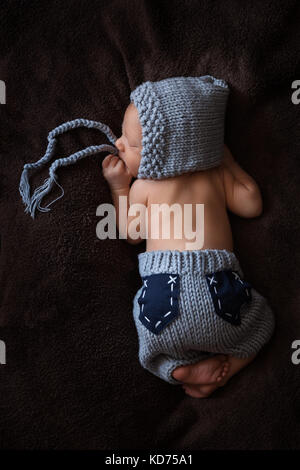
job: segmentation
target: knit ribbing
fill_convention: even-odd
[[[171,272],[181,274],[192,273],[190,272],[204,274],[225,269],[241,270],[239,263],[234,253],[227,250],[209,249],[203,250],[189,250],[179,251],[175,250],[153,251],[148,251],[138,254],[140,275],[143,276],[149,275],[153,273],[158,273]]]

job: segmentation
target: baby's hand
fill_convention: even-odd
[[[129,186],[132,179],[132,176],[127,168],[124,163],[123,160],[116,156],[110,154],[106,156],[102,162],[103,175],[112,190],[117,190],[125,188]]]

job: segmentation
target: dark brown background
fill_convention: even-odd
[[[0,448],[103,449],[120,448],[225,449],[283,449],[300,447],[299,367],[291,363],[291,343],[300,337],[299,243],[300,215],[299,201],[300,107],[291,103],[291,82],[300,78],[300,4],[296,1],[128,1],[1,1],[0,28],[0,77],[7,85],[7,105],[0,105],[0,218],[1,222],[0,337],[7,345],[7,364],[0,366]],[[96,236],[96,207],[103,202],[111,202],[109,189],[101,173],[102,153],[57,172],[66,194],[48,214],[38,213],[35,222],[25,213],[18,190],[19,180],[24,163],[38,160],[45,152],[48,132],[62,122],[80,117],[103,121],[118,135],[131,90],[145,80],[157,80],[177,75],[193,76],[210,74],[228,81],[231,88],[226,125],[226,141],[238,161],[258,182],[264,199],[264,214],[258,218],[249,220],[230,215],[236,252],[247,279],[269,300],[276,317],[276,330],[272,339],[251,365],[207,400],[185,397],[180,387],[169,385],[143,369],[138,362],[138,342],[132,316],[132,299],[139,286],[137,255],[146,246],[132,246],[121,240],[99,240]],[[67,155],[90,144],[108,143],[105,136],[96,131],[76,130],[60,139],[57,155]],[[33,186],[39,185],[48,174],[46,169],[33,178]]]

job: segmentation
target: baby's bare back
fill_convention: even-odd
[[[210,170],[185,174],[177,177],[160,180],[144,180],[148,196],[147,208],[148,212],[148,234],[146,251],[158,250],[166,250],[209,249],[222,249],[233,250],[232,234],[226,208],[226,202],[222,176],[218,168]],[[181,229],[181,238],[176,240],[174,229],[174,213],[170,210],[170,235],[167,239],[163,239],[163,228],[168,235],[165,225],[169,218],[164,218],[162,214],[167,212],[160,211],[158,218],[153,216],[152,204],[167,204],[169,208],[174,204],[180,204],[183,222],[179,225]],[[196,204],[204,204],[204,219],[200,218],[201,212],[196,213]],[[192,218],[184,210],[184,204],[192,204]],[[191,239],[184,225],[197,233],[197,237]],[[160,234],[158,240],[151,236],[153,230]],[[205,238],[199,236],[199,223]],[[175,221],[180,219],[175,216]]]

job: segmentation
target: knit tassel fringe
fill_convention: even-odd
[[[94,154],[105,151],[118,155],[118,149],[113,145],[117,139],[108,126],[100,122],[83,119],[75,119],[77,120],[67,122],[59,126],[50,132],[48,136],[48,146],[45,154],[38,162],[34,163],[25,164],[20,180],[19,191],[25,206],[25,213],[29,213],[34,220],[36,209],[42,212],[47,212],[51,210],[49,206],[64,196],[64,190],[58,182],[56,172],[57,168],[75,163],[81,159]],[[56,144],[56,137],[71,129],[79,128],[77,127],[85,127],[98,129],[106,134],[113,146],[105,144],[96,146],[91,146],[77,152],[67,157],[56,160],[51,166],[49,170],[49,176],[40,187],[36,188],[31,197],[30,195],[29,172],[38,170],[44,166],[53,156]],[[51,192],[55,183],[63,192],[58,197],[49,203],[45,208],[40,205],[43,198]]]

